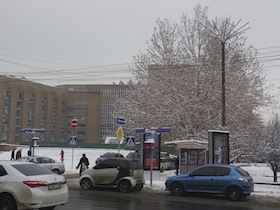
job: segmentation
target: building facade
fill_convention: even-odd
[[[116,120],[112,117],[114,98],[123,94],[127,86],[123,84],[119,85],[65,85],[52,87],[12,77],[0,76],[0,95],[3,99],[0,105],[0,117],[2,117],[0,134],[1,138],[1,143],[17,144],[26,141],[30,141],[34,136],[38,136],[41,141],[50,142],[68,142],[71,135],[77,136],[78,141],[84,143],[103,143],[107,136],[115,136],[116,126]],[[26,129],[45,129],[45,132],[40,134],[22,132]],[[78,119],[78,124],[75,129],[71,128],[71,119]]]

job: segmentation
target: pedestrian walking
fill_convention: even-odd
[[[79,173],[81,177],[82,172],[87,169],[88,169],[89,163],[88,159],[84,153],[80,159],[78,166],[76,168],[77,170],[80,166],[80,171]]]
[[[64,151],[62,149],[60,154],[61,158],[61,162],[63,163],[64,161]]]
[[[13,149],[11,153],[11,160],[15,160],[15,149]]]
[[[16,160],[20,158],[21,158],[22,154],[21,156],[22,149],[19,149],[16,154]]]
[[[31,146],[27,153],[28,156],[31,156],[32,154]]]
[[[179,173],[179,156],[177,156],[175,162],[176,175],[180,174]]]

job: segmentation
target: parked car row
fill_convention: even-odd
[[[42,160],[47,160],[47,157],[24,157],[19,161],[0,161],[0,209],[6,209],[10,210],[19,209],[36,209],[40,208],[53,209],[58,205],[64,205],[68,200],[68,189],[64,175],[53,173],[53,169],[43,165]],[[171,192],[172,195],[179,196],[188,193],[206,193],[217,194],[226,196],[230,200],[239,200],[248,196],[253,192],[254,188],[253,178],[248,173],[239,166],[216,164],[208,164],[196,168],[184,174],[173,176],[167,179],[165,183],[166,190]],[[141,190],[145,183],[143,166],[138,158],[126,158],[122,157],[112,157],[103,159],[94,166],[89,168],[82,172],[79,182],[82,189],[87,191],[96,187],[109,187],[116,188],[123,193],[127,193],[136,190]]]
[[[179,196],[188,193],[207,193],[224,195],[230,200],[239,200],[248,196],[253,192],[254,188],[253,180],[249,173],[238,166],[222,164],[208,164],[196,168],[184,174],[173,176],[167,179],[165,184],[166,190],[171,192],[172,195]],[[144,177],[143,167],[139,161],[140,157],[140,153],[129,153],[126,159],[122,156],[121,158],[108,158],[101,161],[95,166],[83,172],[80,178],[80,184],[82,189],[91,189],[97,186],[106,186],[117,187],[120,192],[129,192],[134,189],[137,190],[141,190],[145,182]],[[165,156],[161,159],[172,159],[168,156]]]

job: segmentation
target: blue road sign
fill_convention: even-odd
[[[171,132],[171,128],[169,127],[165,127],[163,128],[157,128],[153,130],[152,129],[144,128],[137,128],[135,129],[136,133],[153,133],[151,132],[160,133],[166,133]]]
[[[161,133],[166,133],[171,132],[171,128],[170,127],[166,127],[164,128],[158,128],[157,127],[156,132]]]
[[[123,118],[117,118],[117,124],[125,124],[125,119]]]
[[[46,129],[36,129],[27,128],[20,130],[24,133],[32,133],[41,134],[45,133]]]
[[[136,133],[145,133],[145,128],[137,128],[135,129]]]
[[[77,136],[70,136],[69,141],[70,144],[75,145],[77,144]]]
[[[128,136],[130,137],[126,137],[126,146],[130,147],[134,147],[135,145],[135,137],[133,136]]]

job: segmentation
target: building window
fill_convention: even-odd
[[[29,128],[33,128],[34,127],[34,123],[35,107],[35,96],[33,95],[31,95],[29,99],[29,103],[28,118],[28,126]]]
[[[85,113],[86,111],[86,109],[80,108],[75,108],[74,111],[76,113]]]
[[[20,142],[21,132],[22,110],[22,94],[20,93],[18,94],[17,95],[17,100],[16,115],[16,119],[15,132],[16,130],[15,135],[15,143],[19,143]]]
[[[61,123],[61,140],[62,142],[66,141],[68,137],[67,136],[67,108],[66,103],[64,100],[62,103],[62,114],[61,118],[62,116]]]
[[[57,113],[57,99],[54,99],[52,106],[52,110],[51,123],[51,141],[55,141],[56,139],[55,140],[56,136],[56,129]]]
[[[41,115],[41,120],[40,124],[41,128],[46,128],[47,112],[47,97],[42,97],[41,104],[42,102]]]
[[[87,101],[85,100],[76,100],[75,102],[74,100],[74,105],[87,105]]]
[[[1,142],[7,143],[8,142],[9,122],[10,103],[11,99],[11,94],[10,90],[6,90],[4,93],[3,104],[3,110],[2,127],[2,131]]]

